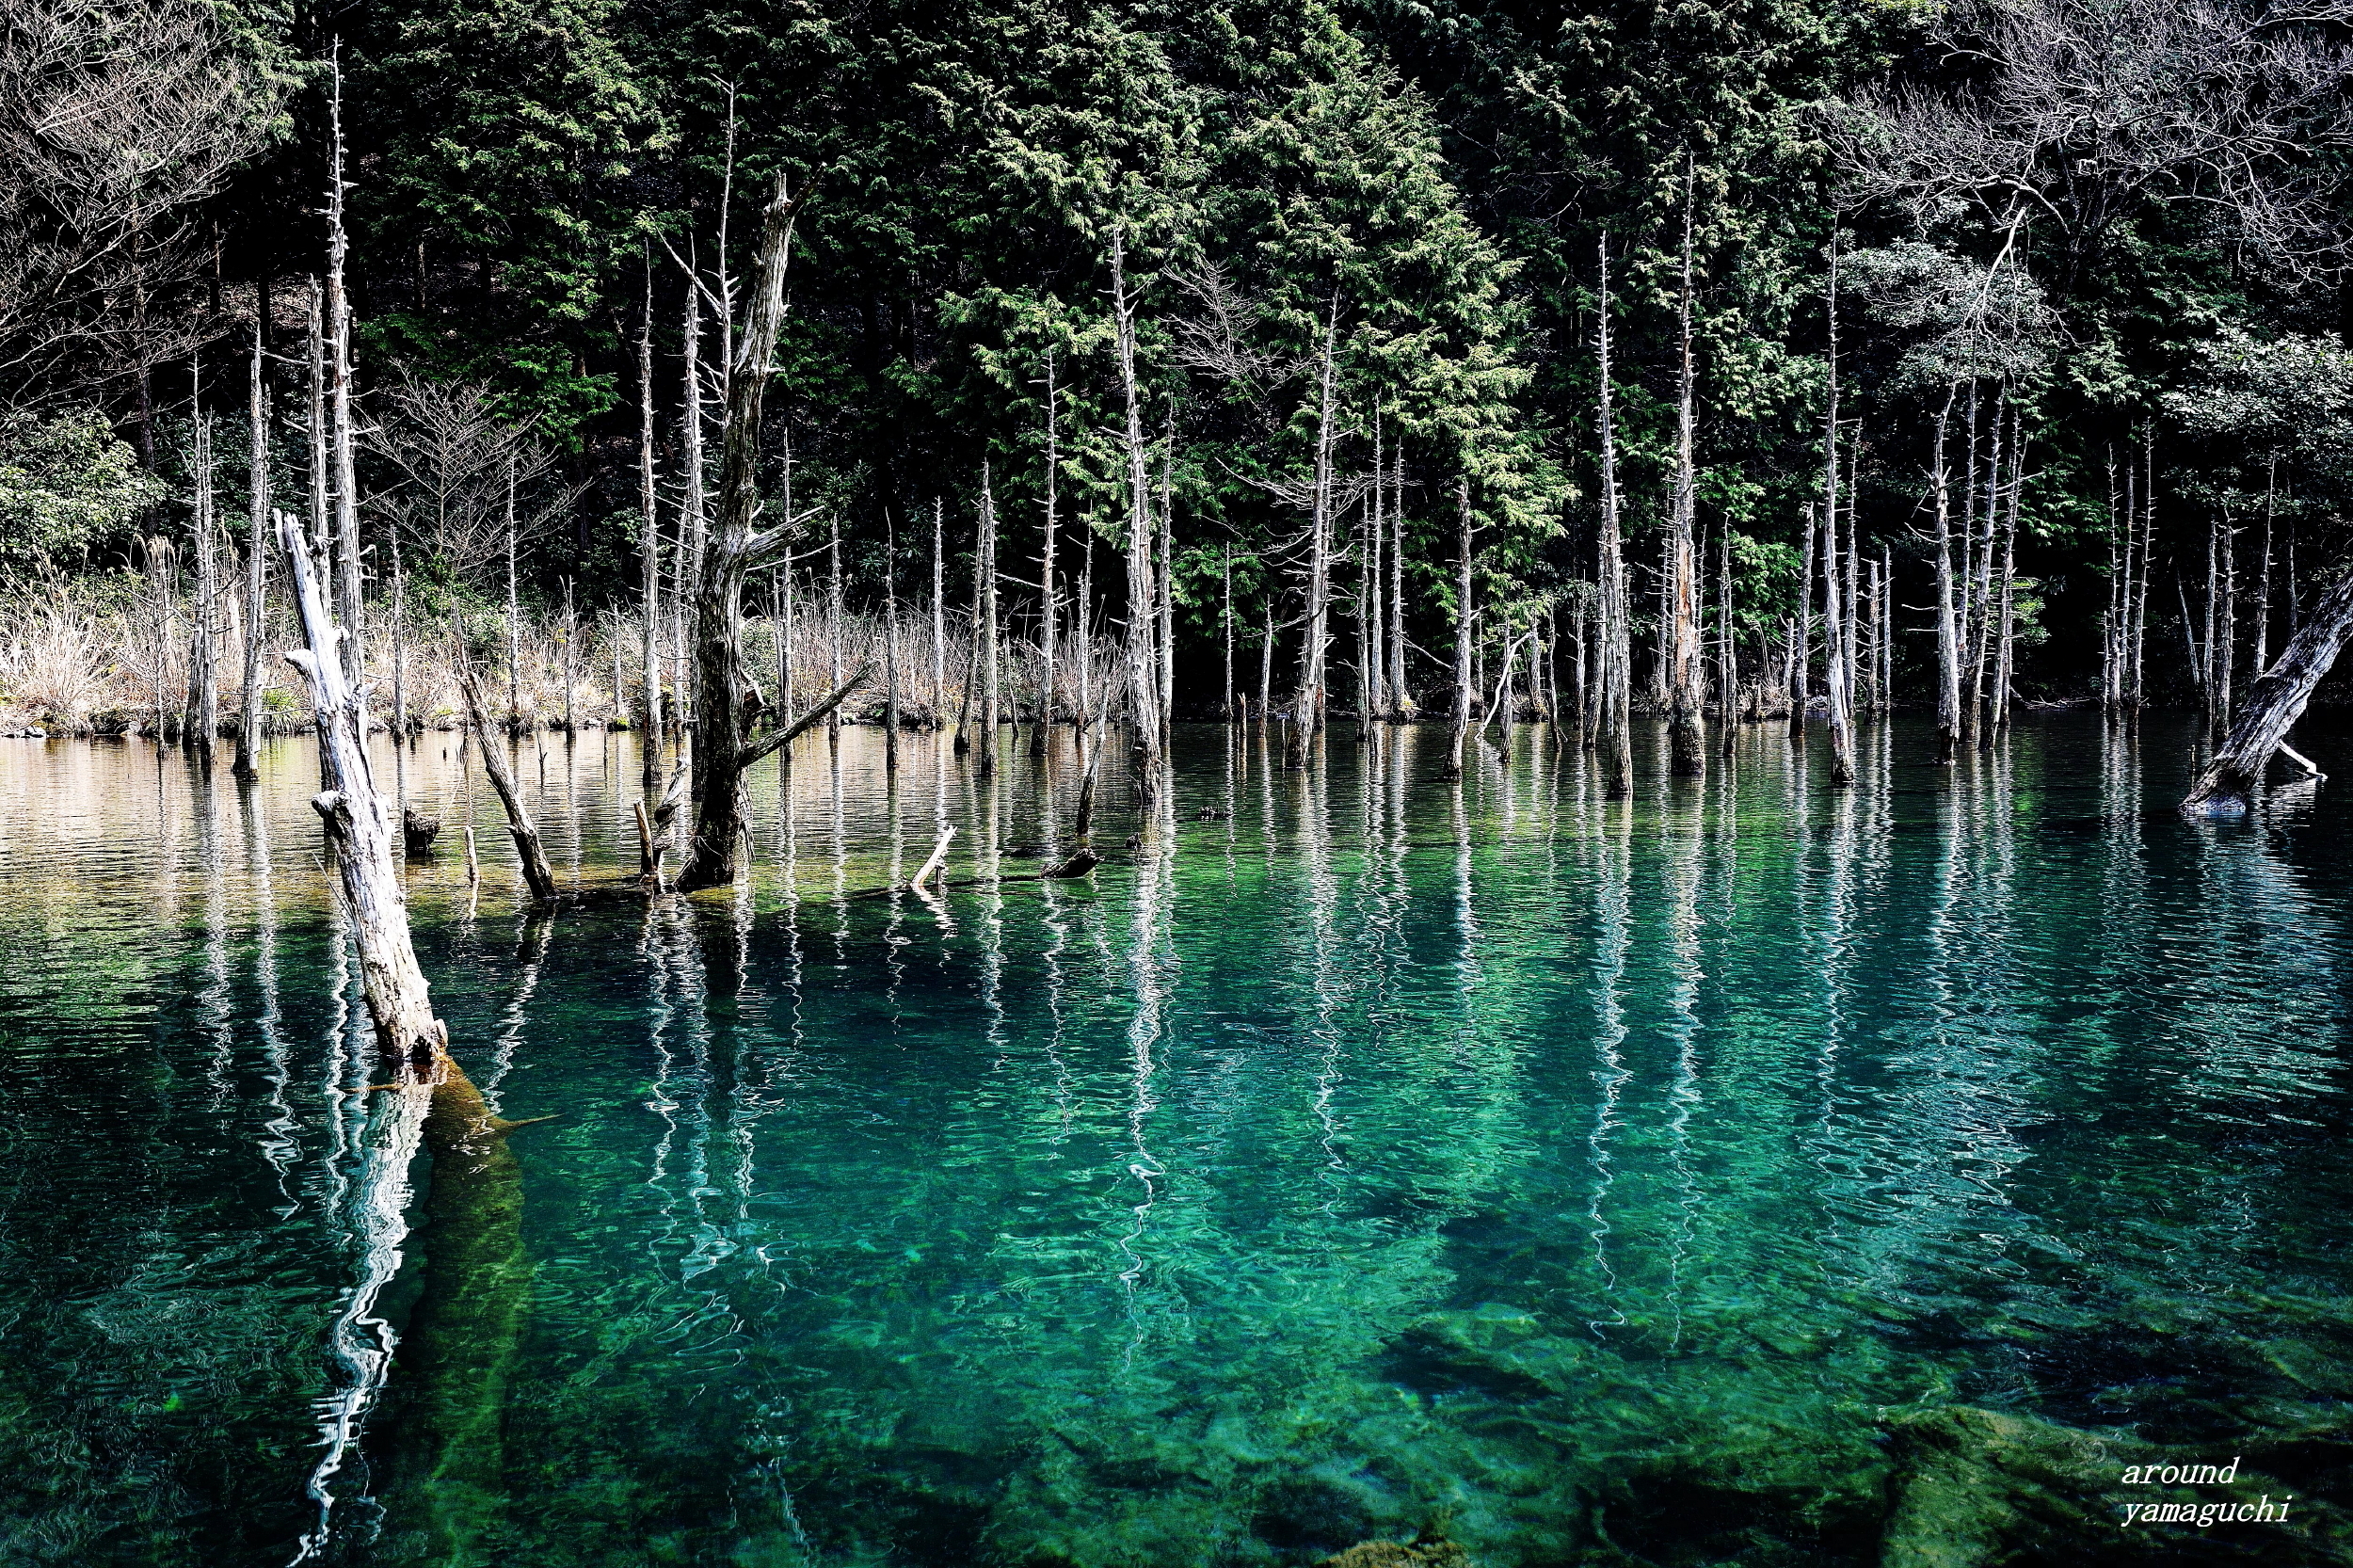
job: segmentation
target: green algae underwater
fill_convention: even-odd
[[[637,756],[629,736],[526,739],[515,761],[572,904],[529,911],[489,796],[444,734],[377,760],[444,835],[409,874],[420,951],[466,1080],[383,1091],[320,864],[308,744],[283,743],[249,788],[141,744],[0,742],[0,1560],[17,1564],[1372,1564],[2353,1563],[2353,1231],[2345,1048],[2353,817],[2336,786],[2281,797],[2253,824],[2189,824],[2173,816],[2191,739],[2153,718],[2136,739],[2060,717],[2024,721],[2004,752],[1940,772],[1908,723],[1866,730],[1854,791],[1775,727],[1744,732],[1735,770],[1673,782],[1648,732],[1636,800],[1606,803],[1582,757],[1525,727],[1459,786],[1435,780],[1442,737],[1403,728],[1367,747],[1343,724],[1298,771],[1257,736],[1179,728],[1173,788],[1153,819],[1102,818],[1107,864],[1084,882],[1039,881],[1078,783],[1065,736],[1042,763],[1009,735],[995,779],[923,738],[888,777],[876,734],[814,735],[760,779],[749,881],[694,900],[632,894]],[[2284,1518],[2123,1524],[2127,1506],[2281,1507]],[[880,892],[908,878],[945,824],[958,829],[939,898]],[[2227,1485],[2127,1481],[2129,1471],[2237,1463]],[[456,840],[471,821],[484,848],[479,887]]]

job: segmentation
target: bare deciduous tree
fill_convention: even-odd
[[[455,582],[471,583],[507,553],[510,473],[517,504],[514,524],[518,547],[525,551],[556,525],[579,492],[556,482],[557,452],[529,428],[504,421],[490,389],[476,383],[439,383],[411,380],[388,392],[388,417],[370,438],[370,446],[400,474],[400,484],[379,500],[416,546],[440,562]]]
[[[203,254],[194,213],[234,167],[263,146],[277,108],[278,86],[201,0],[15,0],[0,31],[0,407],[24,408],[72,400],[95,381],[184,356],[200,335],[172,292],[197,275]]]

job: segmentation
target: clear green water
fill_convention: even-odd
[[[1747,736],[1733,781],[1645,782],[1632,806],[1605,805],[1581,763],[1529,729],[1460,788],[1433,782],[1436,734],[1365,754],[1344,726],[1304,774],[1209,728],[1181,736],[1175,799],[1159,824],[1108,816],[1112,861],[1088,885],[1013,881],[1046,823],[1038,766],[1013,748],[993,786],[918,741],[891,793],[871,735],[803,744],[788,797],[764,776],[751,885],[690,902],[606,896],[529,921],[487,790],[473,799],[487,875],[470,899],[456,828],[468,801],[449,738],[432,735],[402,764],[411,800],[453,824],[411,891],[423,958],[461,1061],[506,1117],[559,1116],[511,1135],[512,1167],[440,1186],[368,1063],[355,981],[317,865],[308,747],[288,744],[250,792],[138,744],[0,744],[0,1561],[69,1563],[958,1564],[1296,1564],[1440,1520],[1478,1564],[2346,1560],[2353,1208],[2345,1060],[2350,815],[2336,787],[2249,827],[2175,821],[2187,738],[2153,721],[2136,748],[2073,721],[2025,727],[2007,754],[1940,776],[1906,727],[1866,736],[1863,786],[1841,795],[1775,731]],[[521,753],[560,877],[595,885],[633,868],[634,750],[595,737]],[[2296,1496],[2294,1524],[2119,1528],[2120,1465],[2145,1455],[2246,1461],[2242,1485],[2165,1496]],[[946,900],[847,896],[905,876],[944,820],[960,827]]]

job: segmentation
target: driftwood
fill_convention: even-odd
[[[2213,817],[2244,816],[2267,765],[2301,716],[2315,686],[2329,672],[2353,631],[2353,575],[2329,590],[2273,664],[2252,685],[2223,745],[2202,772],[2181,806],[2185,813]],[[2319,772],[2305,761],[2308,772]]]

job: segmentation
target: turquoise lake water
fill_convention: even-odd
[[[752,876],[736,891],[650,901],[632,890],[639,760],[630,736],[524,741],[517,764],[574,905],[531,917],[490,796],[442,734],[378,765],[447,827],[410,884],[420,952],[462,1065],[515,1130],[509,1164],[470,1173],[427,1151],[380,1080],[319,857],[308,743],[283,743],[250,789],[137,742],[0,744],[0,1561],[116,1564],[1299,1564],[1434,1526],[1487,1568],[1583,1563],[2353,1562],[2353,1150],[2345,1073],[2353,812],[2333,782],[2240,825],[2182,823],[2189,733],[2153,716],[2136,740],[2069,716],[2025,722],[2003,752],[1940,772],[1911,724],[1867,729],[1852,792],[1774,727],[1744,733],[1735,771],[1670,782],[1660,735],[1641,732],[1635,800],[1605,803],[1584,759],[1528,726],[1458,785],[1434,780],[1444,735],[1404,730],[1369,748],[1340,726],[1303,771],[1252,735],[1180,728],[1170,799],[1145,821],[1110,779],[1091,880],[1034,880],[1067,827],[1074,767],[1008,737],[995,780],[919,738],[891,784],[872,732],[811,737],[759,779]],[[2128,1503],[2295,1499],[2286,1522],[2121,1526]],[[2126,1467],[2237,1460],[2230,1484],[2136,1487]],[[958,828],[941,899],[894,893],[947,824]],[[456,838],[470,819],[482,845],[477,888]]]

